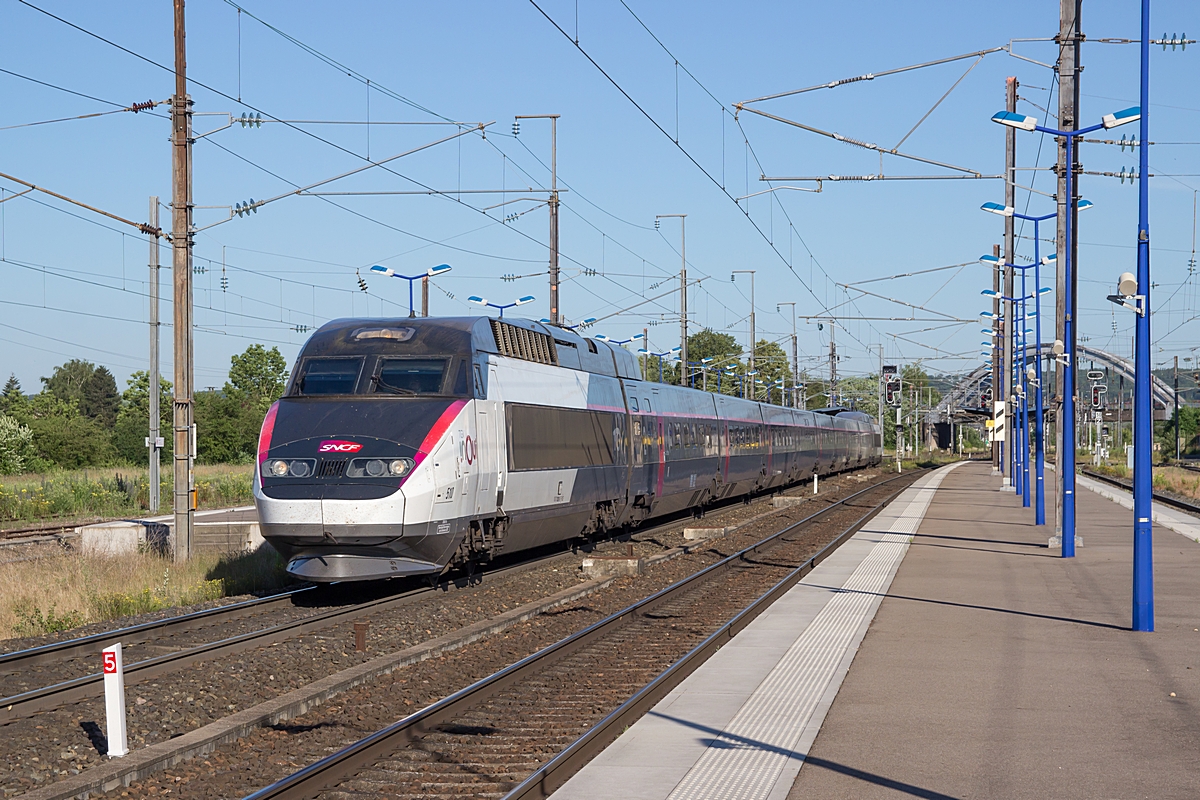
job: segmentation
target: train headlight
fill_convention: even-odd
[[[311,459],[271,459],[264,462],[264,474],[281,478],[304,478],[313,475],[315,470],[315,461]]]
[[[408,474],[414,466],[413,460],[409,458],[383,458],[357,458],[351,460],[346,471],[346,476],[352,478],[379,478],[402,477]]]

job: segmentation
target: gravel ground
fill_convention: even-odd
[[[483,579],[481,585],[424,597],[414,604],[369,615],[368,651],[354,652],[352,623],[347,621],[315,633],[238,654],[127,687],[130,744],[132,749],[165,740],[379,655],[400,650],[575,585],[582,580],[578,558],[552,560],[525,571]],[[486,657],[450,655],[407,667],[346,695],[307,716],[322,715],[324,721],[313,723],[306,718],[259,732],[245,740],[247,747],[267,748],[261,762],[234,768],[225,753],[243,745],[230,744],[195,765],[218,770],[246,769],[254,776],[253,785],[264,784],[260,767],[272,765],[287,774],[288,758],[270,756],[272,739],[319,731],[340,741],[351,741],[402,715],[405,709],[418,708],[600,618],[757,540],[781,521],[799,519],[814,512],[824,502],[862,489],[878,471],[823,480],[819,498],[786,511],[781,511],[701,550],[659,565],[640,578],[622,580],[573,607],[546,614],[474,645],[492,648]],[[0,790],[9,797],[99,763],[104,713],[102,700],[97,698],[3,726],[6,746],[0,760]],[[635,538],[635,553],[645,557],[682,544],[682,529],[697,522],[687,519],[647,531]],[[769,509],[769,500],[709,512],[702,524],[736,525]],[[623,542],[598,546],[597,552],[625,551]],[[182,786],[184,773],[172,774],[165,780]],[[153,778],[140,784],[150,788]],[[29,677],[32,685],[45,685]]]
[[[258,730],[244,739],[223,746],[203,758],[192,760],[122,789],[119,796],[139,799],[169,795],[184,798],[223,798],[243,796],[373,732],[576,631],[751,544],[780,527],[780,523],[800,519],[816,509],[806,504],[802,509],[784,511],[756,523],[697,552],[655,566],[642,576],[622,579],[572,605],[544,615],[459,650],[404,668],[342,695],[329,704],[287,723]],[[863,511],[857,510],[845,515],[842,526],[828,525],[822,537],[803,537],[798,547],[812,553]],[[553,756],[553,746],[530,754],[530,760],[540,762]],[[603,714],[605,707],[597,703],[594,713]]]

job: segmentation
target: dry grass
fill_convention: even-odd
[[[1200,473],[1175,467],[1155,467],[1153,471],[1153,485],[1156,490],[1166,491],[1187,498],[1200,499]]]
[[[144,514],[148,504],[149,486],[146,471],[137,469],[114,467],[110,468],[65,471],[43,475],[35,473],[4,477],[0,482],[0,529],[53,521],[90,520],[97,518],[118,518]],[[250,504],[253,467],[249,465],[196,465],[195,476],[200,509]],[[171,513],[173,480],[168,463],[163,473],[160,489],[161,513]]]
[[[203,553],[184,564],[176,564],[157,555],[142,553],[114,556],[86,556],[78,553],[52,554],[21,562],[0,564],[0,638],[52,633],[91,623],[178,606],[194,604],[240,594],[272,591],[283,587],[289,581],[280,558],[269,546],[254,553],[220,555]]]
[[[1193,471],[1171,466],[1154,466],[1153,471],[1153,488],[1157,491],[1164,491],[1185,498],[1200,500],[1200,473]],[[1122,463],[1105,465],[1090,468],[1112,476],[1127,479],[1131,479],[1131,471]]]

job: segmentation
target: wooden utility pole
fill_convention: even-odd
[[[1057,37],[1059,52],[1057,67],[1059,85],[1058,130],[1075,130],[1078,123],[1077,110],[1080,96],[1079,75],[1081,0],[1060,0],[1060,29]],[[1074,321],[1077,308],[1068,309],[1065,304],[1068,294],[1065,266],[1068,260],[1066,249],[1066,214],[1072,214],[1071,228],[1076,230],[1077,208],[1072,208],[1067,193],[1066,140],[1058,140],[1057,171],[1056,298],[1056,338],[1062,338],[1068,313]],[[1065,366],[1061,365],[1055,370],[1057,403],[1060,410],[1064,395],[1065,369],[1076,370],[1076,364],[1072,363]],[[1064,436],[1063,415],[1058,412],[1055,416],[1056,458],[1062,459]],[[1074,476],[1067,476],[1063,470],[1056,470],[1057,498],[1062,499],[1065,480],[1067,489],[1074,491]],[[1080,273],[1076,247],[1070,255],[1073,277]],[[1073,147],[1073,169],[1077,176],[1080,147]],[[1075,342],[1064,342],[1067,353],[1076,353]],[[1061,535],[1062,517],[1055,511],[1057,533]],[[1073,282],[1069,296],[1077,298],[1077,280]],[[1079,327],[1073,324],[1072,333]]]
[[[1003,303],[1005,319],[1004,356],[1004,372],[1005,390],[1001,399],[1005,399],[1005,441],[1001,446],[1006,454],[1006,485],[1015,487],[1016,448],[1020,438],[1016,435],[1016,422],[1015,403],[1008,402],[1016,387],[1013,367],[1017,362],[1014,358],[1014,345],[1017,332],[1024,323],[1015,319],[1016,306],[1010,299]],[[1016,129],[1005,125],[1005,158],[1006,166],[1005,189],[1005,206],[1015,207],[1015,187]],[[1003,264],[1015,264],[1015,240],[1014,217],[1004,216]],[[1006,111],[1016,112],[1018,82],[1015,77],[1007,77],[1006,82]],[[1014,298],[1014,268],[1007,265],[1004,269],[1004,293],[1006,297]]]
[[[1180,445],[1181,437],[1180,430],[1179,401],[1178,354],[1174,358],[1173,390],[1174,412],[1175,460],[1179,462],[1180,456]]]
[[[173,423],[174,467],[174,557],[177,562],[187,560],[192,553],[195,501],[193,471],[194,455],[193,356],[192,217],[191,100],[187,93],[185,31],[185,0],[174,0],[174,32],[176,88],[172,103],[172,225],[174,312],[174,396]]]
[[[429,276],[422,277],[422,317],[429,317]]]
[[[994,472],[1001,470],[1001,442],[999,438],[1002,434],[1003,417],[995,414],[996,403],[1004,398],[1004,351],[993,344],[992,353],[993,362],[992,371],[992,413],[993,425],[992,448],[992,463]],[[1001,269],[997,268],[993,271],[993,290],[998,294],[993,298],[994,330],[997,337],[1004,337],[1008,319],[1001,319],[1002,304],[999,298]],[[1000,259],[1000,245],[993,245],[993,255]]]

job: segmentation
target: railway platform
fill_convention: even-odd
[[[1130,511],[1090,490],[1076,494],[1082,545],[1072,561],[1046,546],[1054,526],[1039,527],[984,462],[939,469],[915,484],[555,793],[557,800],[581,798],[937,798],[1191,798],[1200,794],[1200,546],[1190,536],[1155,527],[1156,633],[1130,632],[1132,555]]]

